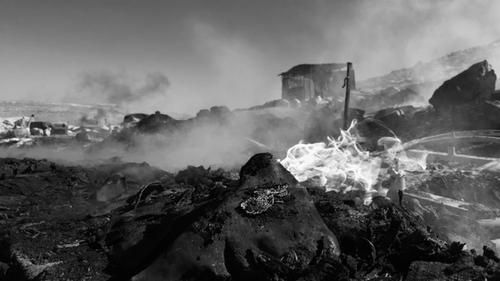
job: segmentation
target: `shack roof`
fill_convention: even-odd
[[[347,68],[346,63],[326,63],[324,64],[300,64],[295,66],[291,68],[287,71],[279,74],[281,76],[304,76],[311,75],[311,73],[328,73],[345,70],[346,72]]]

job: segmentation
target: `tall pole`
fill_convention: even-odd
[[[349,123],[348,125],[349,119],[349,112],[350,92],[350,73],[352,65],[352,63],[351,62],[347,62],[347,71],[346,76],[344,80],[344,85],[342,86],[346,88],[345,100],[344,109],[344,123],[343,125],[345,131],[349,128]]]

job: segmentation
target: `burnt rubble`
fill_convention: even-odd
[[[500,104],[495,93],[496,74],[487,61],[483,61],[475,64],[459,74],[444,82],[441,86],[437,88],[429,101],[432,106],[420,107],[409,105],[387,108],[376,111],[373,115],[359,121],[372,123],[371,118],[381,124],[371,124],[367,127],[378,128],[378,132],[386,130],[385,135],[392,134],[405,141],[421,138],[451,131],[496,129],[500,128]],[[370,132],[361,135],[371,137]]]
[[[496,100],[495,88],[496,74],[487,61],[481,61],[446,81],[437,88],[429,101],[432,106],[418,107],[407,105],[420,99],[417,103],[423,102],[420,92],[428,88],[417,86],[410,86],[402,89],[394,87],[387,88],[371,95],[363,101],[356,101],[357,93],[353,94],[355,107],[349,109],[349,122],[354,119],[358,120],[360,136],[366,139],[366,147],[370,150],[376,150],[376,140],[382,136],[396,136],[404,141],[456,130],[468,130],[495,129],[500,127],[500,101]],[[281,153],[300,140],[311,142],[323,141],[328,136],[339,136],[342,125],[343,105],[335,100],[318,99],[303,100],[294,105],[294,100],[279,100],[245,110],[231,110],[223,106],[202,110],[194,118],[178,120],[159,112],[146,116],[142,116],[140,122],[130,116],[123,122],[130,125],[120,133],[110,136],[115,140],[130,142],[130,136],[137,133],[142,134],[161,133],[168,135],[177,132],[188,132],[206,124],[215,124],[229,128],[234,131],[248,123],[241,120],[251,120],[251,124],[263,124],[251,129],[246,137],[262,147],[252,153],[262,152],[262,148],[266,150]],[[375,103],[379,108],[371,112],[363,109],[374,110]],[[277,115],[273,110],[285,112]],[[404,104],[401,106],[392,106],[396,104]]]
[[[43,160],[21,159],[3,159],[0,200],[2,232],[0,243],[1,249],[2,280],[126,280],[134,276],[134,280],[398,280],[453,280],[459,278],[478,280],[497,278],[500,270],[497,257],[489,247],[474,251],[466,250],[463,243],[453,242],[440,232],[440,228],[430,228],[426,219],[406,201],[402,207],[375,197],[371,205],[360,204],[355,198],[363,195],[356,191],[345,193],[327,192],[311,183],[301,185],[269,154],[257,154],[242,167],[239,174],[193,166],[174,175],[143,164],[109,162],[97,167],[66,167]],[[127,192],[121,198],[112,198],[106,203],[97,201],[96,194],[113,179],[106,176],[111,174],[126,178]],[[430,182],[425,190],[409,182],[410,188],[439,193],[436,172],[429,172],[413,182]],[[480,181],[493,192],[494,178],[486,179],[451,171],[443,176]],[[267,195],[266,206],[254,204],[249,212],[249,201]]]

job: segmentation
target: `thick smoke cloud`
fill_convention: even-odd
[[[280,81],[275,75],[297,64],[353,61],[358,80],[386,74],[395,69],[410,67],[420,62],[426,62],[455,51],[489,43],[500,38],[500,28],[495,11],[500,10],[500,1],[432,1],[428,0],[412,1],[383,0],[377,1],[308,1],[307,4],[294,2],[291,6],[271,3],[258,14],[259,4],[242,6],[249,12],[246,16],[235,3],[228,3],[227,9],[232,11],[231,15],[223,17],[207,8],[196,11],[186,25],[191,38],[189,44],[205,69],[210,69],[206,75],[183,75],[189,79],[181,82],[175,90],[181,92],[188,102],[183,105],[203,107],[209,104],[225,104],[231,107],[245,107],[280,97]],[[432,94],[430,89],[425,95]]]
[[[92,164],[112,158],[117,157],[126,162],[146,162],[150,164],[172,172],[182,169],[189,165],[203,165],[207,167],[222,167],[228,169],[238,169],[254,154],[260,152],[278,152],[280,147],[283,155],[285,149],[298,142],[303,136],[300,128],[304,125],[280,119],[291,114],[285,109],[273,111],[273,115],[262,112],[241,112],[237,114],[232,114],[222,119],[199,119],[187,126],[175,130],[157,134],[137,134],[127,135],[127,141],[117,141],[113,138],[108,138],[104,142],[84,147],[79,143],[62,148],[57,144],[51,147],[49,144],[20,149],[14,148],[0,148],[0,157],[14,157],[21,158],[25,157],[41,159],[43,158],[58,162],[74,164]],[[256,141],[273,148],[264,148],[254,142]],[[295,113],[298,117],[299,113]]]
[[[467,0],[446,0],[438,1],[424,0],[420,1],[414,0],[405,1],[389,0],[380,1],[352,1],[352,9],[348,9],[348,16],[344,19],[345,23],[336,18],[326,15],[331,11],[329,2],[322,3],[324,12],[317,12],[321,16],[315,17],[316,24],[323,34],[318,59],[345,58],[353,61],[359,78],[364,79],[385,74],[393,70],[414,65],[419,62],[425,62],[447,54],[451,52],[489,43],[500,38],[500,25],[496,19],[497,13],[500,9],[500,2],[496,1]]]
[[[89,103],[89,101],[96,103],[108,103],[122,105],[122,104],[138,102],[147,99],[165,96],[167,89],[170,85],[169,79],[162,73],[158,72],[148,73],[142,82],[137,82],[127,74],[104,71],[98,72],[88,72],[81,75],[80,80],[77,84],[77,89],[72,95],[68,97],[68,100],[75,100]]]

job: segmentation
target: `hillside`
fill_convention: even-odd
[[[500,67],[500,39],[489,44],[453,52],[433,60],[418,63],[412,67],[399,69],[384,75],[371,78],[358,82],[358,88],[363,89],[382,89],[390,87],[406,88],[412,85],[421,84],[432,82],[436,83],[440,83],[459,73],[473,64],[482,60],[488,60],[494,69]],[[497,81],[497,88],[499,87]]]

